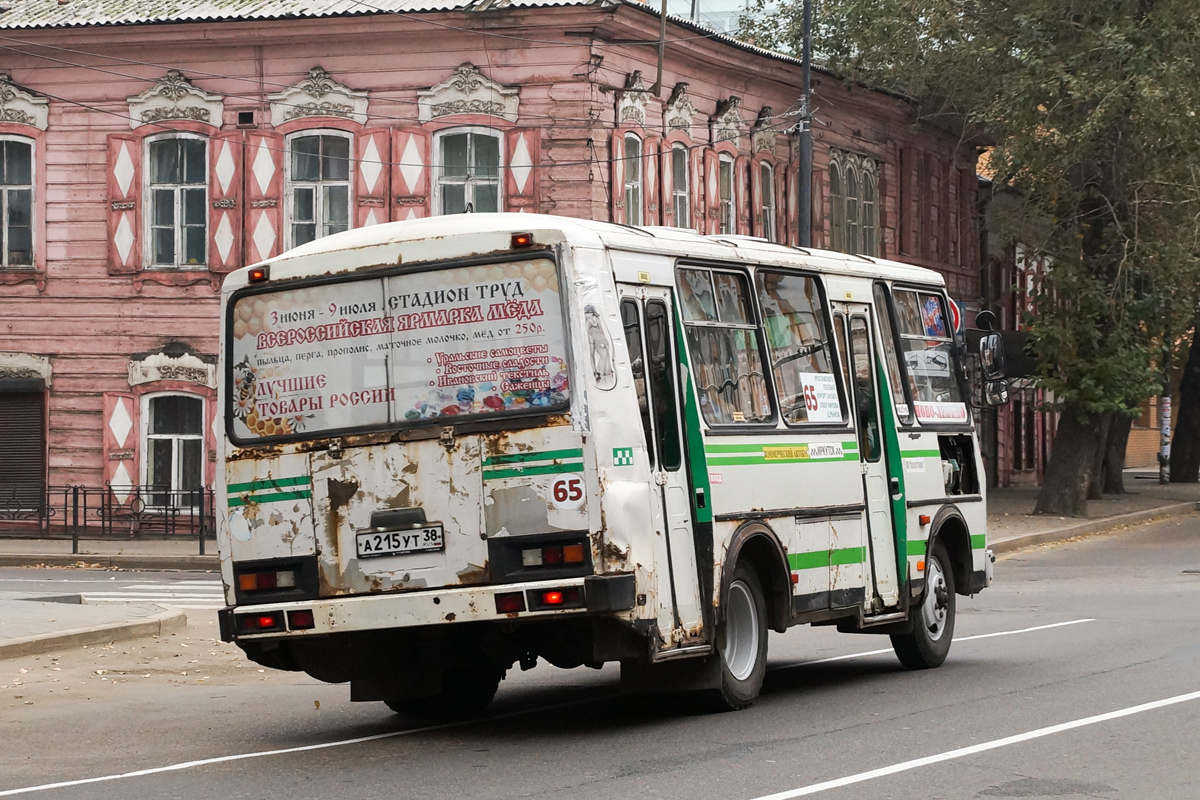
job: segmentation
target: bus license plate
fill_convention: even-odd
[[[411,530],[376,533],[370,532],[356,534],[357,557],[362,558],[399,555],[414,553],[444,551],[443,527],[438,524]]]

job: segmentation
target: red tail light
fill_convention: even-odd
[[[519,592],[513,592],[509,593],[503,593],[495,595],[497,613],[504,614],[524,612],[526,609],[525,599],[523,593]]]
[[[313,629],[315,626],[315,619],[313,611],[308,609],[288,611],[288,622],[290,630],[298,630]]]
[[[275,611],[262,613],[241,615],[237,616],[238,628],[241,633],[258,633],[280,631],[284,630],[283,613]]]

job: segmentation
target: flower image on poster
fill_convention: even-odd
[[[569,398],[567,358],[557,271],[547,258],[498,264],[425,271],[242,296],[232,308],[234,435],[239,438],[305,435],[453,417],[565,407]]]

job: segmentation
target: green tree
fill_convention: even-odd
[[[1042,386],[1052,391],[1061,417],[1036,512],[1083,515],[1093,474],[1102,462],[1112,419],[1133,413],[1137,403],[1157,391],[1156,342],[1189,327],[1195,304],[1200,205],[1200,67],[1200,3],[1182,0],[818,0],[815,13],[814,48],[826,65],[849,84],[892,89],[912,98],[919,117],[954,115],[995,142],[987,157],[997,186],[1018,191],[1028,215],[1050,223],[1044,241],[1028,242],[1054,259],[1029,322],[1042,368]],[[743,20],[743,35],[765,46],[797,52],[800,39],[800,0],[764,1]]]

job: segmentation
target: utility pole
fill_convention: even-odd
[[[802,95],[800,99],[798,200],[797,205],[798,221],[799,247],[812,247],[812,174],[811,47],[812,0],[803,0],[802,59]]]

